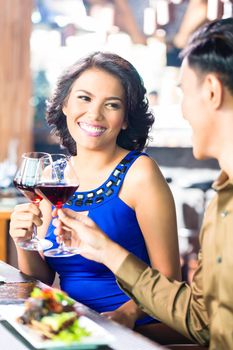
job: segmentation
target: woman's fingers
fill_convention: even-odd
[[[22,212],[30,212],[34,214],[34,215],[41,216],[41,212],[38,206],[32,203],[23,203],[25,204],[16,205],[14,209],[13,214],[15,213]]]
[[[21,205],[17,205],[11,215],[10,228],[10,235],[11,235],[13,239],[23,238],[26,239],[30,239],[31,235],[33,231],[33,227],[34,225],[39,226],[42,224],[41,215],[40,209],[35,205],[31,203],[26,203]]]
[[[13,213],[11,217],[11,220],[17,222],[30,222],[32,224],[36,224],[34,225],[39,226],[43,223],[42,222],[41,218],[31,212],[22,212],[18,213]]]
[[[20,229],[18,229],[15,233],[15,235],[11,237],[13,238],[17,240],[17,241],[21,239],[22,241],[22,239],[25,240],[30,239],[32,235],[32,230]]]

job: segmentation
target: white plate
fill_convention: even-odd
[[[73,343],[68,345],[66,343],[55,341],[42,339],[38,333],[29,327],[21,324],[16,321],[17,317],[23,314],[24,308],[24,304],[20,305],[0,305],[0,314],[4,320],[5,320],[22,336],[33,346],[37,349],[42,349],[46,348],[51,349],[59,349],[63,348],[68,349],[68,348],[72,349],[95,349],[97,346],[110,344],[116,339],[102,327],[90,319],[84,316],[80,316],[79,320],[79,324],[87,329],[91,334],[90,336],[84,337],[78,342]]]

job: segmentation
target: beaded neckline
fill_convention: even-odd
[[[89,209],[90,207],[97,206],[108,200],[115,194],[118,192],[123,179],[133,159],[135,159],[141,152],[133,150],[128,153],[119,163],[115,168],[108,178],[101,186],[94,190],[85,192],[76,192],[70,200],[66,204],[66,206],[74,206],[83,210]]]

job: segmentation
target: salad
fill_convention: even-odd
[[[22,324],[27,325],[39,333],[45,339],[50,339],[67,343],[70,343],[80,341],[82,338],[90,335],[89,331],[79,325],[79,316],[80,316],[75,307],[75,301],[64,292],[58,289],[44,288],[35,287],[31,293],[30,297],[25,302],[25,312],[16,320]]]

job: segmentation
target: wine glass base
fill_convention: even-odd
[[[43,251],[48,249],[52,247],[53,245],[53,243],[46,239],[42,239],[40,240],[34,239],[36,240],[32,240],[20,242],[19,241],[17,245],[21,248],[26,250],[37,251]]]
[[[62,250],[57,248],[49,250],[48,250],[44,252],[44,255],[48,257],[64,257],[68,257],[73,256],[78,254],[78,249],[66,249]]]

